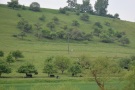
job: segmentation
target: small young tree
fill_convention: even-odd
[[[35,29],[37,30],[36,36],[37,36],[39,40],[41,36],[41,32],[42,26],[40,23],[35,23],[37,24],[33,24],[35,25]]]
[[[79,26],[80,25],[78,21],[77,20],[73,20],[72,22],[72,26]]]
[[[44,21],[45,21],[45,17],[46,18],[43,14],[40,18],[39,16],[39,20]]]
[[[14,62],[13,56],[10,54],[9,54],[6,59],[6,62],[9,63],[9,64]]]
[[[25,39],[23,38],[27,36],[25,32],[22,31],[22,32],[18,34],[19,38],[20,36],[22,40]]]
[[[6,62],[5,62],[1,60],[0,61],[0,78],[3,72],[4,73],[11,73],[11,69]]]
[[[43,73],[47,73],[49,78],[50,74],[56,73],[57,72],[55,66],[53,62],[54,58],[55,57],[48,57],[45,62],[44,66]]]
[[[62,56],[59,56],[54,59],[56,59],[54,63],[57,67],[60,71],[61,69],[62,75],[67,68],[68,70],[68,68],[70,64],[70,59],[66,57]]]
[[[18,22],[17,26],[20,30],[24,32],[29,33],[32,31],[32,25],[28,23],[30,22],[26,21],[28,20],[22,19]]]
[[[77,74],[82,72],[81,67],[81,66],[75,63],[69,68],[69,72],[73,73],[72,74],[72,76],[76,76]]]
[[[0,57],[3,57],[4,56],[4,52],[0,50]]]
[[[30,76],[27,76],[33,73],[37,74],[38,73],[37,70],[33,64],[27,64],[23,65],[19,67],[17,72],[20,73],[25,73],[27,78],[28,77]],[[31,77],[32,77],[32,76],[31,75]]]
[[[14,52],[13,50],[12,55],[15,59],[16,60],[19,58],[23,58],[24,57],[21,51],[17,50],[15,51]]]
[[[47,25],[47,27],[49,27],[51,31],[53,31],[55,27],[55,24],[53,22],[49,22]]]
[[[40,11],[40,4],[36,2],[32,2],[30,5],[30,10],[35,11]]]

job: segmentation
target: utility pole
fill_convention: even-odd
[[[67,39],[68,45],[68,55],[69,53],[69,32],[67,33],[68,37],[68,41]]]

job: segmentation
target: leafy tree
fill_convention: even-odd
[[[48,57],[45,62],[43,72],[48,74],[48,78],[50,75],[51,74],[58,72],[57,71],[53,62],[54,58],[55,57]]]
[[[100,57],[98,58],[97,59],[92,61],[91,65],[90,70],[91,73],[94,78],[95,82],[96,82],[100,89],[101,90],[106,90],[105,87],[105,82],[106,82],[111,79],[112,75],[111,77],[112,74],[113,76],[119,74],[120,70],[120,69],[117,63],[116,62],[112,62],[109,58]]]
[[[44,21],[45,21],[45,17],[46,18],[43,14],[40,18],[39,16],[39,20]]]
[[[106,33],[102,33],[100,36],[102,42],[107,43],[113,43],[115,41],[113,36],[110,36],[110,35]]]
[[[20,4],[19,6],[18,0],[11,0],[11,2],[8,2],[7,6],[13,8],[13,9],[18,8],[22,7],[21,6]]]
[[[60,13],[65,14],[66,14],[66,8],[60,8],[59,11]]]
[[[57,37],[57,33],[55,32],[50,32],[50,39],[56,39]]]
[[[121,38],[120,37],[119,42],[124,46],[128,44],[130,44],[130,40],[129,40],[126,36]]]
[[[4,73],[11,73],[11,69],[6,62],[5,62],[1,60],[0,61],[0,78],[3,72]]]
[[[72,22],[72,26],[79,26],[80,25],[78,21],[77,20],[73,20]]]
[[[83,55],[78,58],[79,59],[78,63],[81,67],[85,69],[89,69],[91,64],[90,60],[87,56]]]
[[[22,19],[18,22],[17,26],[20,30],[24,32],[29,33],[32,31],[32,25],[28,23],[29,22],[24,19]]]
[[[35,11],[40,11],[40,4],[36,2],[32,2],[30,5],[30,10]]]
[[[90,5],[90,0],[83,0],[83,4],[81,5],[80,10],[81,12],[85,12],[92,13],[93,12],[91,4]]]
[[[103,27],[100,22],[95,22],[94,26],[98,27],[98,28],[102,29]]]
[[[84,21],[89,21],[89,15],[86,13],[85,13],[81,15],[80,19]]]
[[[42,32],[42,37],[50,39],[50,32],[51,34],[50,30],[42,30],[41,34]]]
[[[49,27],[51,31],[53,31],[55,27],[55,24],[53,22],[49,22],[48,24],[47,22],[47,27]]]
[[[27,36],[25,32],[22,31],[22,32],[17,35],[21,37],[21,39],[25,39],[23,38]]]
[[[13,56],[10,54],[9,54],[6,59],[6,62],[10,63],[9,64],[14,62]]]
[[[20,73],[25,73],[26,75],[26,77],[28,77],[27,74],[35,73],[36,75],[38,73],[37,70],[33,64],[26,64],[24,65],[23,65],[19,67],[17,72]]]
[[[56,73],[56,71],[55,67],[52,63],[49,63],[45,64],[43,71],[43,72],[48,74],[48,78],[50,75],[51,74]]]
[[[64,39],[66,34],[63,30],[62,31],[58,31],[57,33],[57,37],[61,39]]]
[[[21,51],[17,50],[15,51],[14,51],[11,53],[12,55],[15,59],[16,60],[19,58],[23,58],[24,57]]]
[[[22,5],[22,9],[25,10],[26,10],[26,6],[24,5]]]
[[[4,52],[0,50],[0,57],[3,57],[4,56]]]
[[[43,26],[39,23],[35,23],[37,24],[34,24],[35,28],[37,31],[36,35],[38,38],[39,40],[41,36],[41,31],[42,27],[40,26]]]
[[[129,70],[129,67],[131,62],[130,58],[121,58],[119,62],[119,65],[121,68]]]
[[[93,37],[94,36],[90,33],[84,35],[84,40],[86,40],[91,41]]]
[[[97,14],[103,16],[105,16],[107,12],[108,2],[108,0],[98,0],[95,2],[95,6],[94,6]]]
[[[70,64],[70,62],[69,58],[63,56],[59,56],[54,59],[56,59],[55,62],[54,62],[58,69],[61,70],[62,74],[63,74],[66,69],[68,69],[68,68]]]
[[[67,1],[69,8],[75,8],[76,4],[77,4],[77,0],[67,0]]]
[[[119,19],[119,14],[117,12],[114,16],[114,18]]]
[[[95,27],[93,33],[94,35],[99,37],[102,32],[103,31],[99,28]]]
[[[76,76],[77,74],[82,72],[81,67],[81,66],[75,63],[69,68],[69,72],[73,73],[72,74],[72,76]]]

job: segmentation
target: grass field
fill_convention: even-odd
[[[2,79],[0,82],[1,82],[0,87],[1,90],[98,90],[98,88],[95,82],[86,80],[84,81],[68,79],[64,80],[48,79],[39,78],[39,79],[13,79]],[[111,82],[107,83],[107,87],[105,87],[109,89],[107,90],[121,90],[121,89],[124,85],[124,83],[117,82],[115,81],[116,82]]]
[[[23,52],[24,58],[23,58],[16,62],[11,64],[11,66],[13,70],[11,74],[3,74],[1,75],[8,77],[12,77],[10,78],[0,78],[0,90],[55,90],[98,90],[97,84],[92,81],[90,82],[82,80],[76,81],[76,79],[70,80],[70,74],[61,75],[63,80],[56,80],[48,82],[47,81],[47,74],[43,73],[44,62],[47,57],[52,56],[58,56],[56,55],[70,57],[72,61],[77,60],[77,56],[78,57],[82,55],[85,55],[92,59],[98,57],[111,57],[116,59],[120,57],[127,57],[133,55],[135,55],[135,23],[124,21],[119,20],[115,20],[108,18],[98,16],[90,15],[90,22],[87,23],[80,20],[78,15],[77,17],[74,13],[69,13],[68,17],[67,15],[59,14],[57,10],[45,9],[41,10],[44,12],[34,12],[27,10],[13,10],[6,7],[2,5],[0,5],[0,50],[5,51],[5,56],[1,59],[5,59],[8,54],[12,51],[19,50]],[[61,27],[62,26],[65,25],[71,27],[71,24],[72,20],[78,20],[80,24],[80,25],[79,29],[88,32],[92,31],[92,27],[95,22],[100,22],[104,25],[105,22],[110,22],[113,29],[126,32],[126,33],[129,38],[131,42],[128,46],[120,46],[118,43],[108,44],[95,41],[70,41],[69,45],[70,49],[70,53],[68,55],[68,44],[66,40],[52,40],[44,39],[38,40],[37,38],[30,34],[23,40],[13,37],[11,36],[14,34],[18,34],[20,31],[16,27],[17,23],[20,19],[17,15],[19,12],[22,16],[22,17],[29,21],[32,25],[37,22],[39,22],[43,24],[43,28],[46,29],[46,24],[55,16],[57,16],[60,20],[60,21],[61,26],[57,25],[56,28],[57,30],[61,30]],[[16,72],[18,67],[27,62],[29,62],[35,65],[39,72],[38,76],[33,76],[35,77],[34,79],[22,78],[25,74],[20,74]],[[47,18],[45,22],[40,22],[38,18],[44,14]],[[118,82],[111,82],[111,85],[120,88],[123,87],[119,85]],[[108,27],[104,26],[105,30]],[[68,75],[68,78],[64,77]],[[118,90],[116,89],[110,89],[113,90]]]

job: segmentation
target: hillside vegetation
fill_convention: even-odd
[[[13,51],[18,50],[22,51],[24,55],[24,59],[26,62],[30,62],[34,64],[39,70],[41,73],[43,68],[43,63],[47,57],[52,56],[62,55],[63,56],[68,56],[76,60],[77,57],[81,55],[86,55],[90,57],[91,58],[93,58],[101,56],[114,57],[114,58],[123,57],[134,55],[135,55],[135,38],[134,40],[135,32],[135,23],[120,20],[116,19],[108,18],[99,16],[89,15],[89,21],[87,22],[80,20],[80,14],[79,16],[72,12],[68,12],[68,14],[60,14],[58,10],[44,9],[40,10],[43,12],[35,12],[28,10],[14,10],[2,5],[0,5],[0,50],[4,51],[5,52],[5,56],[7,56],[9,52]],[[56,17],[59,19],[59,24],[56,25],[55,28],[56,31],[61,31],[65,25],[70,28],[74,28],[78,30],[80,30],[86,33],[91,33],[93,30],[93,26],[96,22],[100,22],[102,25],[104,30],[108,30],[111,27],[113,30],[121,32],[125,32],[130,41],[130,44],[125,46],[121,46],[118,42],[112,43],[104,43],[99,40],[99,38],[95,37],[91,40],[90,41],[82,40],[84,41],[69,40],[69,49],[70,51],[68,55],[68,46],[67,39],[58,39],[60,38],[54,39],[50,39],[44,38],[38,39],[35,35],[36,29],[35,31],[34,23],[38,23],[42,24],[42,29],[45,30],[51,30],[47,27],[47,23],[52,21],[52,17],[53,18]],[[32,26],[33,28],[33,32],[32,33],[28,33],[26,37],[23,39],[12,36],[19,34],[21,31],[17,28],[17,24],[21,19],[22,18],[23,18],[29,22]],[[72,22],[73,20],[77,20],[78,21],[80,25],[78,27],[74,26],[72,26]],[[15,62],[13,68],[19,67],[22,62]],[[43,15],[46,17],[44,21],[39,20],[39,18]],[[105,25],[106,22],[110,23],[109,27]],[[12,74],[16,73],[15,69]],[[22,17],[18,17],[18,14],[22,15],[20,16]]]

